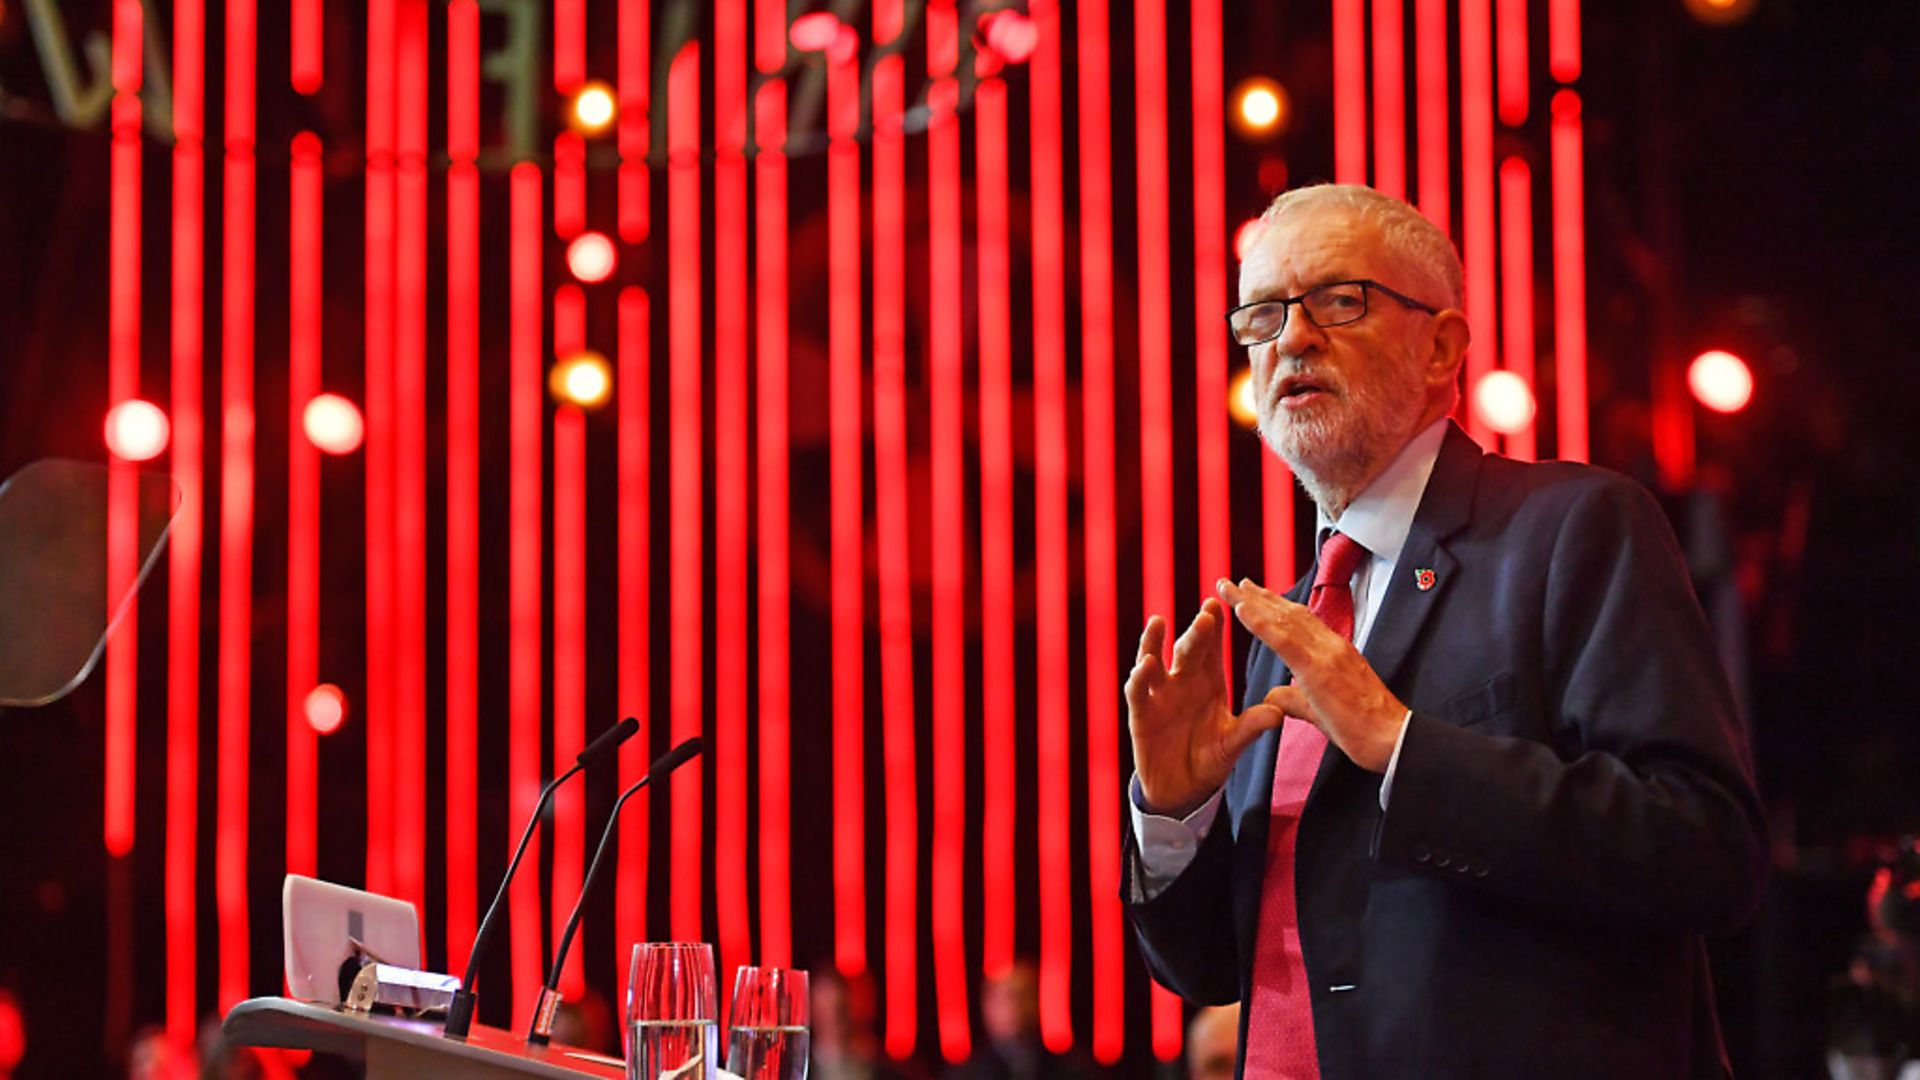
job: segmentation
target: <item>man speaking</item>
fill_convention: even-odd
[[[1285,596],[1251,580],[1224,581],[1165,656],[1166,622],[1150,617],[1126,689],[1135,766],[1124,898],[1150,967],[1162,982],[1196,1003],[1242,1002],[1241,1070],[1247,1077],[1692,1077],[1727,1073],[1702,935],[1736,927],[1756,905],[1764,875],[1764,832],[1744,734],[1670,529],[1649,493],[1618,475],[1572,463],[1525,464],[1486,454],[1450,422],[1469,334],[1461,308],[1461,265],[1447,237],[1406,204],[1363,187],[1322,185],[1278,197],[1243,263],[1231,334],[1249,349],[1262,436],[1293,470],[1319,509],[1316,568]],[[1243,707],[1235,713],[1220,651],[1228,608],[1253,637]]]

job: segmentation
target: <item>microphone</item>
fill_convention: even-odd
[[[644,776],[620,795],[611,810],[582,884],[580,895],[566,925],[528,1032],[527,1042],[537,1045],[548,1045],[556,1012],[562,999],[557,990],[564,961],[583,915],[585,902],[614,833],[619,814],[626,801],[652,782],[671,773],[704,750],[703,740],[697,736],[686,740],[655,761]]]
[[[450,1037],[464,1040],[470,1031],[476,999],[473,989],[482,957],[513,876],[524,854],[536,826],[557,787],[636,733],[639,727],[637,719],[628,717],[596,738],[577,756],[576,764],[550,781],[544,786],[495,896],[482,920],[471,951],[465,977],[449,1005],[443,1032]]]

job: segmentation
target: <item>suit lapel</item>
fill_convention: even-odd
[[[1443,545],[1445,540],[1469,521],[1482,455],[1481,448],[1457,427],[1450,424],[1416,514],[1369,634],[1363,653],[1382,681],[1391,685],[1417,640],[1428,616],[1437,608],[1441,598],[1459,575],[1459,564]]]

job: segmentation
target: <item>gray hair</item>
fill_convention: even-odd
[[[1331,206],[1375,223],[1390,254],[1425,280],[1421,284],[1444,291],[1446,306],[1462,306],[1463,270],[1460,257],[1447,235],[1410,205],[1361,184],[1316,184],[1286,191],[1277,196],[1262,215],[1262,223],[1270,223],[1289,213]]]

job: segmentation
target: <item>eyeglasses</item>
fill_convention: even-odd
[[[1291,305],[1299,304],[1312,325],[1323,329],[1355,322],[1368,315],[1368,293],[1375,290],[1405,306],[1430,314],[1437,314],[1440,309],[1414,299],[1373,280],[1355,280],[1325,284],[1295,297],[1255,301],[1229,310],[1227,317],[1233,339],[1242,346],[1252,346],[1276,339],[1284,331]]]

